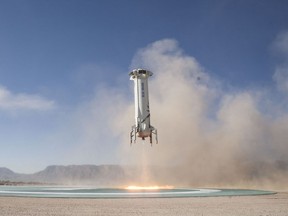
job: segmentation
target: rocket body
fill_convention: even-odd
[[[140,137],[143,141],[147,137],[151,138],[150,139],[150,143],[152,144],[152,134],[156,134],[156,143],[157,141],[157,131],[150,123],[150,116],[149,99],[148,82],[148,78],[154,74],[148,70],[138,69],[129,73],[130,79],[134,81],[134,89],[135,111],[135,124],[136,125],[132,126],[132,130],[130,134],[130,140],[132,144],[132,140],[134,137],[134,143],[136,140],[136,136]]]

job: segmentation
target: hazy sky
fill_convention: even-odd
[[[182,55],[197,59],[198,63],[212,79],[221,82],[221,89],[264,89],[277,97],[282,97],[288,87],[286,66],[288,53],[288,2],[284,0],[245,0],[241,1],[231,0],[209,1],[173,0],[129,0],[0,0],[0,167],[6,167],[19,172],[34,172],[42,169],[51,164],[95,164],[120,163],[121,159],[117,152],[122,142],[118,141],[117,132],[107,132],[102,130],[107,127],[106,116],[122,115],[121,111],[115,115],[112,104],[126,103],[133,104],[132,84],[128,76],[129,69],[135,66],[135,55],[142,49],[157,41],[172,39],[168,44],[174,44]],[[121,94],[117,98],[102,97],[106,90]],[[132,124],[134,114],[132,108],[131,123],[121,125],[129,131]],[[127,146],[130,138],[127,133]]]

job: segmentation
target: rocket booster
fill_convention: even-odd
[[[150,114],[149,103],[148,82],[148,78],[153,75],[153,73],[147,70],[140,69],[136,69],[129,73],[130,79],[134,81],[134,88],[135,110],[135,124],[136,125],[132,126],[132,130],[130,133],[130,142],[131,144],[134,137],[134,144],[136,140],[136,136],[140,137],[144,141],[147,136],[148,138],[149,136],[151,145],[152,145],[152,134],[155,134],[156,142],[157,144],[158,142],[157,135],[157,131],[150,123]]]

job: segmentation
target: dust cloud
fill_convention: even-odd
[[[129,147],[129,133],[130,125],[134,124],[133,93],[131,82],[131,96],[120,96],[124,100],[119,107],[114,106],[121,114],[110,118],[110,128],[121,141],[119,148],[121,163],[132,166],[143,166],[143,157],[145,157],[145,166],[149,167],[149,171],[145,170],[145,178],[150,177],[147,181],[184,186],[190,186],[272,188],[288,188],[286,181],[288,174],[288,114],[287,107],[283,101],[286,98],[277,91],[258,87],[243,90],[225,86],[222,81],[209,74],[193,57],[186,55],[174,39],[164,39],[153,43],[144,48],[139,50],[133,59],[130,69],[141,68],[151,70],[154,74],[149,81],[151,124],[158,129],[159,139],[159,144],[154,144],[151,149],[148,139],[144,145],[141,140]],[[136,181],[142,178],[140,174],[133,179]],[[110,98],[119,98],[119,95],[112,94]]]

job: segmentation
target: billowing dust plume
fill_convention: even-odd
[[[171,184],[193,186],[220,186],[282,188],[287,187],[288,167],[288,112],[283,101],[286,97],[275,91],[270,93],[267,89],[259,88],[240,90],[225,86],[206,72],[193,57],[185,55],[175,40],[165,39],[153,43],[137,52],[132,62],[131,68],[144,68],[152,71],[154,75],[149,81],[151,124],[158,129],[159,143],[151,148],[148,140],[143,144],[140,140],[130,148],[129,143],[130,126],[134,124],[133,93],[131,81],[131,95],[121,97],[125,101],[113,108],[122,114],[110,117],[112,130],[122,141],[120,147],[122,163],[142,167],[149,176],[151,182],[155,181],[165,184]],[[119,96],[112,94],[112,99]],[[147,166],[151,170],[147,173]]]

